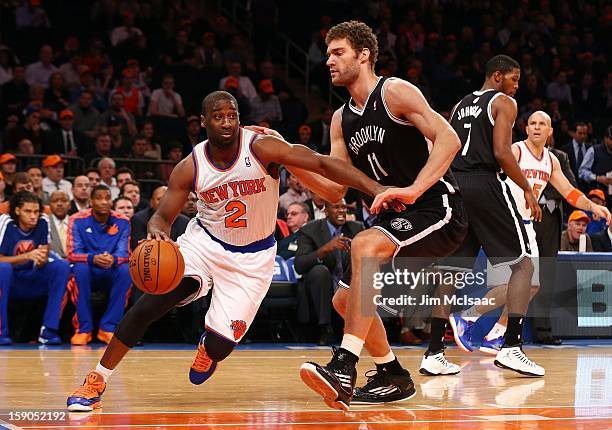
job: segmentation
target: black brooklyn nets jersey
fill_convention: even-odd
[[[494,99],[504,93],[492,89],[483,91],[476,91],[465,96],[458,104],[453,111],[450,122],[461,141],[461,147],[452,164],[453,172],[468,172],[481,171],[497,172],[501,170],[493,151],[493,130],[494,120],[492,116],[491,106]]]
[[[408,121],[393,116],[388,110],[384,100],[384,83],[388,78],[379,78],[378,83],[366,101],[363,110],[357,109],[352,98],[342,108],[342,131],[347,150],[354,166],[371,178],[383,185],[401,187],[406,187],[412,184],[427,161],[429,154],[429,143],[420,131]],[[446,194],[456,193],[457,187],[452,173],[448,171],[441,180],[430,187],[417,201],[425,201]],[[368,196],[364,196],[367,202],[372,202]]]

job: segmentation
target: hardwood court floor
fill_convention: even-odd
[[[465,366],[458,376],[426,377],[417,374],[423,350],[414,348],[396,350],[401,362],[413,373],[418,393],[410,401],[373,407],[354,406],[348,414],[328,409],[319,397],[304,386],[298,376],[298,366],[306,360],[328,362],[330,351],[317,349],[239,350],[222,363],[214,377],[201,387],[189,384],[187,373],[194,354],[192,347],[179,346],[164,350],[136,349],[127,356],[113,376],[103,397],[103,411],[88,414],[70,413],[45,421],[11,420],[10,411],[23,412],[27,410],[64,411],[66,397],[82,380],[85,374],[94,367],[102,352],[101,348],[43,349],[0,349],[0,428],[94,428],[117,429],[127,428],[280,429],[569,429],[612,429],[612,345],[608,343],[547,348],[526,348],[528,355],[547,368],[545,378],[527,378],[494,367],[492,358],[476,354],[468,355],[453,347],[447,350],[448,358]],[[370,358],[364,355],[359,364],[359,383],[364,381],[363,373],[372,367]]]

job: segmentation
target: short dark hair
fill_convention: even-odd
[[[92,167],[90,167],[84,171],[83,175],[87,176],[89,172],[90,173],[93,172],[98,174],[100,177],[100,172],[98,168]]]
[[[293,201],[295,202],[291,202],[287,207],[288,208],[295,205],[299,206],[309,217],[310,219],[310,212],[308,207],[305,203],[297,201]]]
[[[588,127],[588,126],[585,122],[579,121],[580,122],[576,122],[574,126],[574,131],[576,131],[578,127]]]
[[[37,169],[42,171],[41,167],[37,165],[31,164],[30,164],[26,166],[23,171],[26,172],[28,172],[32,169]]]
[[[125,173],[129,173],[130,174],[132,179],[135,179],[136,177],[134,172],[131,168],[124,166],[118,169],[117,170],[115,174],[116,178],[119,174]]]
[[[370,64],[373,70],[377,60],[378,54],[378,42],[376,37],[371,28],[363,22],[353,20],[351,21],[343,22],[332,27],[328,32],[325,41],[328,46],[330,42],[334,40],[346,38],[354,50],[358,52],[366,48],[370,51]]]
[[[93,188],[91,192],[91,198],[93,198],[96,192],[99,191],[108,191],[109,193],[111,192],[110,188],[106,185],[104,185],[100,184]]]
[[[140,189],[140,185],[138,182],[134,181],[127,181],[121,186],[119,195],[123,196],[125,191],[125,187],[129,185],[136,186]]]
[[[228,92],[224,91],[214,91],[205,97],[202,103],[202,115],[206,116],[206,115],[213,107],[216,102],[222,100],[227,100],[233,102],[238,110],[238,104],[234,96]]]
[[[133,206],[133,202],[129,198],[122,195],[119,196],[113,200],[112,205],[112,209],[115,210],[116,208],[117,203],[121,200],[124,200],[129,201]]]
[[[509,56],[500,54],[493,57],[487,61],[485,69],[486,74],[486,78],[491,77],[494,73],[498,71],[504,74],[508,73],[515,69],[520,69],[520,66],[518,62]]]
[[[32,181],[28,174],[24,172],[16,172],[13,178],[13,184],[24,184],[31,183]]]
[[[36,203],[39,205],[39,209],[42,210],[43,205],[41,199],[36,195],[28,191],[23,191],[16,193],[10,198],[9,205],[9,212],[12,219],[17,223],[18,217],[16,213],[16,208],[22,207],[24,203]]]

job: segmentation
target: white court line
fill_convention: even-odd
[[[405,420],[383,421],[331,421],[309,422],[283,422],[278,424],[266,422],[265,426],[281,426],[302,425],[306,426],[341,425],[353,426],[357,425],[380,424],[395,425],[399,424],[426,423],[490,423],[492,420],[484,419],[456,419],[452,420]],[[194,423],[172,424],[167,423],[147,424],[134,424],[96,425],[95,428],[143,428],[152,427],[156,428],[177,427],[247,427],[247,426],[254,427],[259,423]],[[525,420],[521,422],[546,421],[568,421],[573,420],[584,421],[604,419],[609,419],[609,417],[567,417],[557,418],[543,417],[536,419]],[[28,426],[22,428],[26,429],[76,428],[87,427],[86,423],[76,425],[48,426]]]

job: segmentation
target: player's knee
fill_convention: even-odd
[[[533,273],[534,269],[533,263],[529,257],[524,257],[524,258],[514,265],[512,266],[512,270],[515,271],[521,271],[525,273]]]
[[[351,240],[351,252],[353,256],[360,257],[374,257],[383,258],[389,256],[389,251],[393,251],[395,249],[395,245],[389,241],[386,237],[376,234],[366,231],[368,234],[361,233]]]
[[[343,288],[338,288],[337,292],[334,295],[332,299],[332,303],[335,310],[343,317],[346,311],[347,302],[348,298],[348,291]]]
[[[212,360],[217,361],[222,361],[231,354],[235,347],[235,343],[231,342],[231,341],[213,333],[208,332],[206,336],[204,341],[204,345],[207,354]]]
[[[531,295],[532,297],[536,295],[539,291],[540,289],[540,285],[532,285],[531,288]]]

